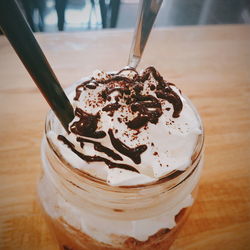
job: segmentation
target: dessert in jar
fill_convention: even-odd
[[[64,130],[52,111],[47,115],[45,134],[42,143],[42,163],[43,171],[38,188],[41,205],[48,221],[62,249],[72,249],[76,250],[89,249],[154,249],[168,249],[175,238],[193,203],[195,198],[200,175],[203,164],[203,144],[204,136],[200,117],[188,98],[184,96],[174,84],[168,82],[158,73],[154,67],[149,67],[140,73],[132,68],[126,68],[116,73],[94,72],[91,77],[83,79],[68,90],[68,95],[72,102],[75,113],[75,117],[68,126],[68,131]]]

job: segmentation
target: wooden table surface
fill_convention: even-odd
[[[250,26],[237,25],[186,27],[154,30],[149,40],[140,68],[153,64],[168,80],[177,84],[192,100],[200,112],[204,122],[206,133],[205,167],[202,175],[198,199],[187,222],[171,249],[176,250],[194,250],[227,249],[237,250],[250,249],[250,93]],[[44,120],[48,107],[20,61],[6,39],[2,36],[0,40],[0,158],[1,162],[0,173],[0,248],[6,250],[10,249],[53,250],[57,247],[48,230],[36,200],[36,185],[40,172],[40,156],[39,148],[44,125]],[[84,76],[91,74],[94,69],[118,70],[126,64],[132,36],[132,31],[112,30],[95,32],[43,34],[37,34],[38,40],[61,83],[66,86]]]

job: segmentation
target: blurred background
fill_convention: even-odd
[[[89,30],[95,30],[109,28],[127,29],[135,26],[137,10],[139,0],[18,0],[19,5],[26,17],[31,27],[34,32],[80,31]],[[155,26],[160,27],[184,25],[228,24],[250,23],[250,0],[164,0],[156,21]]]

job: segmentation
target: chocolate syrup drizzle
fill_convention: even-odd
[[[101,110],[106,111],[116,111],[117,110],[122,106],[118,103],[112,103],[107,105]]]
[[[174,112],[172,113],[173,118],[178,118],[183,107],[181,99],[174,91],[171,87],[173,84],[165,81],[162,76],[158,73],[154,67],[148,67],[141,76],[134,68],[127,68],[123,69],[116,74],[110,74],[108,79],[95,80],[93,77],[76,87],[76,93],[74,100],[78,101],[81,94],[86,88],[95,90],[98,85],[106,86],[104,90],[100,91],[98,99],[100,98],[99,103],[102,102],[111,101],[111,95],[115,90],[119,94],[113,97],[116,102],[108,104],[102,108],[102,111],[109,112],[108,115],[113,116],[114,112],[118,110],[122,105],[118,102],[122,98],[131,110],[136,116],[134,119],[125,121],[129,129],[136,130],[139,134],[139,129],[148,125],[148,123],[157,124],[159,119],[163,113],[160,99],[166,100],[173,105]],[[97,125],[100,118],[99,112],[96,114],[90,114],[76,107],[75,112],[75,116],[79,117],[78,121],[73,122],[70,127],[70,131],[77,135],[98,139],[106,136],[105,131],[97,131]],[[141,164],[141,154],[147,150],[147,145],[140,145],[134,148],[130,148],[114,136],[112,129],[108,129],[108,134],[113,147],[120,153],[128,157],[136,164]],[[58,139],[68,146],[74,153],[87,162],[103,162],[110,168],[120,168],[138,172],[138,170],[131,166],[126,164],[115,163],[101,156],[89,156],[81,153],[76,150],[74,145],[63,136],[59,134]],[[123,161],[122,157],[111,149],[104,146],[101,143],[77,136],[77,140],[83,149],[85,143],[90,143],[94,144],[94,150],[104,153],[109,157],[116,161]],[[145,81],[149,80],[152,76],[157,83],[150,83],[149,86],[150,90],[154,92],[156,97],[148,94],[144,96],[142,93]],[[135,72],[133,79],[120,75],[123,71],[131,71]]]
[[[81,88],[82,89],[86,87],[85,86],[89,83],[94,80],[93,76],[92,78],[84,82],[76,87],[76,94],[74,98],[75,101],[78,101],[80,96],[82,92]]]
[[[84,142],[90,143],[94,144],[94,149],[97,151],[105,153],[106,155],[114,159],[114,160],[118,160],[122,161],[123,159],[120,155],[116,153],[112,150],[102,145],[101,143],[87,139],[79,137],[77,137],[77,141],[80,142],[81,147],[83,148],[84,146]]]
[[[110,137],[111,142],[113,146],[117,151],[130,158],[132,159],[135,164],[139,164],[141,163],[141,159],[140,155],[145,151],[146,151],[147,147],[146,145],[141,145],[134,148],[131,148],[126,145],[118,139],[114,137],[114,135],[112,129],[110,129],[109,128],[108,133]]]
[[[178,118],[183,107],[183,105],[181,100],[177,94],[171,89],[170,88],[166,88],[162,91],[156,91],[156,96],[159,98],[164,99],[171,103],[174,107],[173,118]]]
[[[173,90],[170,86],[176,86],[173,84],[165,81],[161,75],[156,70],[154,67],[148,67],[144,72],[140,80],[143,81],[148,80],[150,73],[152,74],[154,78],[158,83],[156,87],[156,91],[155,92],[157,97],[161,99],[164,99],[171,103],[173,105],[174,111],[172,116],[175,118],[179,117],[183,107],[183,104],[180,98]]]
[[[119,168],[128,170],[139,173],[139,171],[135,168],[129,165],[125,164],[116,163],[109,160],[103,157],[99,156],[89,156],[79,152],[79,151],[76,150],[74,144],[72,143],[63,136],[62,135],[58,135],[58,140],[62,141],[65,144],[77,155],[82,159],[87,162],[104,162],[110,169],[115,168]]]
[[[144,95],[137,94],[135,97],[136,100],[137,101],[131,104],[131,110],[134,112],[138,112],[138,115],[132,120],[127,123],[128,127],[132,129],[138,129],[144,126],[149,122],[155,124],[157,123],[159,118],[162,114],[162,109],[161,104],[158,99],[151,95],[147,95],[143,96]]]
[[[96,131],[97,127],[98,120],[100,119],[100,114],[98,113],[95,115],[89,114],[86,112],[85,112],[79,108],[76,108],[75,111],[75,116],[79,117],[80,118],[79,121],[74,122],[70,127],[70,131],[74,133],[75,134],[88,137],[95,138],[102,138],[106,136],[106,133],[103,131]]]

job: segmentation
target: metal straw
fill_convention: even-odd
[[[132,44],[129,57],[128,66],[136,68],[140,61],[147,41],[153,25],[156,17],[161,6],[162,2],[162,0],[140,0],[138,12],[137,22]]]
[[[53,71],[41,49],[32,32],[17,4],[14,0],[0,0],[0,26],[1,28],[24,65],[43,95],[54,112],[66,130],[68,129],[68,125],[74,116],[73,109],[68,99],[58,81]]]

